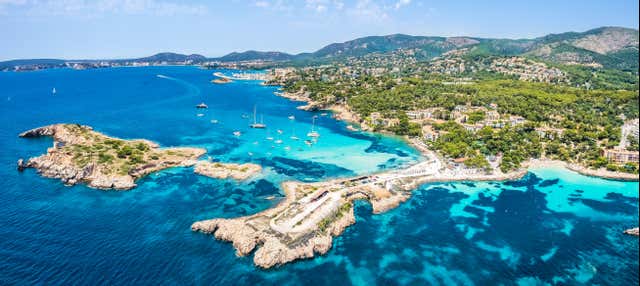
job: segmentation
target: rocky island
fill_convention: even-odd
[[[231,83],[232,81],[231,79],[224,77],[219,77],[221,78],[217,78],[210,81],[213,83],[218,84],[222,84]]]
[[[244,164],[225,163],[200,161],[195,165],[194,172],[198,174],[215,178],[223,179],[232,178],[236,180],[245,180],[254,175],[260,172],[262,169],[260,165],[248,163]]]
[[[136,186],[135,180],[153,172],[172,167],[194,165],[197,158],[205,153],[206,149],[185,147],[177,148],[159,148],[158,144],[143,139],[126,140],[110,137],[95,131],[91,127],[77,124],[55,124],[29,130],[20,134],[20,137],[28,138],[46,136],[53,136],[53,146],[47,150],[46,154],[28,159],[25,163],[21,158],[18,162],[18,169],[35,168],[41,175],[51,178],[58,178],[66,184],[70,186],[84,181],[91,188],[126,190]]]

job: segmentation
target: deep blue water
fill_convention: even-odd
[[[225,85],[210,84],[212,72],[189,67],[153,67],[77,71],[64,69],[24,73],[0,73],[0,253],[0,285],[48,284],[53,285],[133,284],[138,285],[426,285],[638,285],[638,238],[622,235],[622,230],[638,225],[638,184],[589,178],[561,169],[535,169],[520,181],[503,183],[487,182],[425,185],[416,190],[411,200],[384,214],[372,215],[370,205],[360,201],[356,208],[357,222],[336,239],[329,254],[266,271],[253,267],[251,257],[237,258],[231,245],[189,230],[193,221],[215,217],[233,217],[254,213],[278,203],[268,196],[281,197],[280,182],[293,179],[311,181],[394,168],[420,160],[418,154],[398,139],[346,132],[344,124],[323,116],[294,109],[300,104],[274,96],[275,87],[264,87],[255,82],[237,82]],[[32,169],[19,174],[15,168],[15,160],[44,153],[51,139],[19,139],[16,134],[31,128],[58,122],[83,123],[115,137],[152,139],[164,146],[201,146],[214,160],[237,162],[256,162],[266,166],[262,174],[244,184],[194,175],[191,168],[173,168],[141,179],[138,187],[128,192],[100,191],[81,186],[65,187],[59,181],[40,177]],[[322,136],[312,148],[289,138],[292,133],[304,138],[314,115],[318,115],[316,127]],[[250,114],[255,104],[269,126],[268,130],[250,130],[241,114]],[[203,101],[211,107],[204,112],[193,107]],[[231,134],[235,130],[244,132],[238,139]],[[278,145],[265,137],[284,140]],[[295,115],[295,122],[286,118]]]

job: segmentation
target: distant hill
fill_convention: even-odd
[[[373,52],[382,53],[400,49],[417,49],[434,55],[438,55],[449,50],[465,46],[480,43],[478,39],[463,37],[453,37],[449,38],[441,37],[414,36],[401,34],[394,34],[386,36],[371,36],[357,39],[341,43],[334,43],[326,46],[312,53],[304,55],[307,58],[328,58],[358,56],[362,56]]]
[[[526,54],[546,60],[561,63],[596,64],[609,68],[634,69],[638,69],[638,55],[639,35],[638,30],[625,28],[613,27],[603,27],[580,33],[573,32],[558,34],[553,34],[536,39],[536,43]]]
[[[255,51],[252,50],[244,52],[234,52],[218,58],[213,59],[216,60],[223,62],[238,61],[263,60],[274,61],[287,61],[293,59],[293,55],[281,52],[277,52],[273,51],[267,52]]]
[[[18,66],[23,65],[64,65],[66,61],[65,60],[55,59],[19,59],[15,60],[11,60],[2,62],[0,62],[0,69],[3,68]]]
[[[205,61],[207,58],[204,56],[198,54],[194,54],[188,55],[174,53],[166,52],[164,53],[160,53],[147,57],[142,58],[134,59],[134,61],[160,62],[182,62],[191,60],[196,62]]]
[[[449,51],[462,48],[469,48],[469,53],[476,56],[491,55],[505,56],[518,55],[536,58],[544,61],[562,64],[578,64],[625,70],[638,70],[638,47],[639,31],[634,29],[615,27],[602,27],[583,32],[569,32],[549,35],[532,39],[496,39],[465,37],[414,36],[401,34],[382,36],[370,36],[339,43],[332,43],[314,52],[293,55],[283,52],[271,51],[265,52],[252,50],[243,52],[234,52],[218,58],[208,58],[197,54],[187,55],[172,53],[160,53],[149,57],[121,60],[105,60],[109,62],[163,62],[174,63],[216,61],[226,62],[262,60],[266,61],[308,63],[339,60],[348,57],[358,57],[373,53],[385,53],[401,50],[412,50],[412,54],[419,60],[428,60]],[[82,60],[70,61],[51,59],[38,59],[34,60],[14,60],[0,63],[0,68],[8,68],[21,65],[40,65],[59,66],[69,62],[97,62],[97,60]]]

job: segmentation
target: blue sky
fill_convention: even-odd
[[[495,37],[506,38],[528,38],[567,31],[582,31],[601,26],[618,26],[638,28],[638,0],[550,0],[527,1],[513,0],[505,1],[493,0],[475,1],[471,0],[449,1],[421,0],[297,0],[235,0],[221,1],[138,0],[0,0],[0,60],[20,58],[118,58],[146,56],[159,52],[199,53],[208,56],[219,56],[232,51],[257,50],[275,50],[293,53],[313,51],[333,42],[340,42],[364,36],[400,33],[419,35]]]

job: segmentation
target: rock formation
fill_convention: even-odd
[[[210,162],[200,161],[195,165],[194,172],[198,174],[215,178],[224,179],[231,177],[236,180],[245,180],[248,178],[261,171],[261,166],[259,165],[249,163],[243,164],[224,163],[214,162]]]
[[[135,180],[152,172],[175,166],[189,166],[195,164],[195,159],[205,153],[207,150],[196,148],[159,148],[157,144],[147,140],[124,140],[110,137],[94,131],[91,127],[74,124],[56,124],[33,129],[22,133],[20,137],[29,138],[43,136],[53,136],[53,147],[49,148],[46,154],[30,159],[25,163],[21,158],[18,162],[18,171],[27,168],[35,168],[43,177],[58,178],[67,185],[73,185],[80,182],[85,182],[90,187],[101,189],[111,189],[124,190],[136,187]]]

